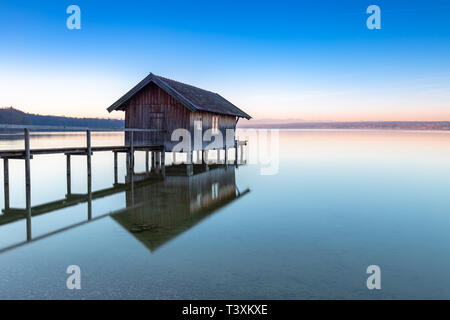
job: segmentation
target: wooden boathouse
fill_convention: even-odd
[[[180,142],[177,138],[174,142],[171,134],[177,129],[184,129],[189,132],[191,139],[190,147],[181,151],[188,152],[188,159],[192,157],[192,151],[198,151],[208,149],[208,145],[214,140],[214,149],[225,149],[227,159],[227,149],[236,147],[236,142],[234,132],[237,123],[240,118],[251,119],[249,115],[218,94],[183,83],[149,73],[149,75],[113,104],[106,110],[110,111],[125,111],[125,127],[155,130],[150,132],[134,132],[133,145],[162,145],[167,152],[174,151],[174,147]],[[130,145],[130,135],[126,134],[126,144]],[[231,138],[230,131],[226,129],[233,129]],[[209,137],[204,139],[205,134]]]

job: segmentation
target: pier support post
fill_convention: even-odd
[[[27,228],[27,241],[31,241],[31,193],[30,170],[30,156],[31,158],[30,149],[30,140],[29,129],[25,127],[24,132],[25,154],[25,168],[26,190],[26,200],[27,224],[26,222]]]
[[[91,132],[92,131],[88,130],[86,131],[87,155],[87,170],[88,188],[88,192],[90,192],[91,184],[91,169],[92,171],[91,162],[91,157],[92,153],[91,146]]]
[[[130,157],[130,169],[134,174],[134,131],[130,131],[130,147],[129,151]]]
[[[91,220],[92,216],[92,177],[91,172],[92,168],[91,161],[92,152],[91,145],[91,131],[87,129],[86,133],[87,141],[87,178],[88,198],[88,220]]]
[[[187,175],[189,176],[193,175],[193,150],[192,152],[191,150],[187,152],[187,159],[186,163]]]
[[[229,164],[228,163],[228,147],[225,147],[224,152],[225,150],[225,165]]]
[[[234,163],[237,168],[238,162],[238,141],[236,140],[235,139],[234,144],[235,156]]]
[[[118,153],[116,152],[114,152],[114,184],[117,185],[118,183]]]
[[[203,150],[202,158],[203,166],[204,164],[204,168],[207,172],[209,169],[208,160],[207,156],[208,158],[208,150]]]
[[[152,163],[151,167],[151,171],[156,172],[156,152],[154,151],[151,152]]]
[[[155,171],[159,171],[161,168],[161,151],[158,151],[154,154],[156,155],[155,164]]]
[[[66,154],[66,168],[67,186],[67,192],[66,196],[70,196],[71,194],[71,156],[68,154]]]
[[[161,161],[161,169],[160,171],[162,176],[165,177],[165,150],[162,150],[160,157]]]
[[[146,150],[146,156],[145,161],[146,169],[146,173],[149,173],[149,152],[150,151]]]
[[[243,161],[244,152],[243,150],[243,146],[241,143],[240,148],[240,162],[242,165]]]
[[[7,158],[3,158],[4,170],[4,196],[5,210],[9,209],[10,208],[9,191],[9,159]]]

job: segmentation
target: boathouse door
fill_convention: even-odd
[[[150,112],[150,123],[149,128],[152,129],[161,130],[152,134],[154,138],[152,142],[157,144],[164,143],[165,129],[165,113],[163,112]]]

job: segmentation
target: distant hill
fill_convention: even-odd
[[[79,118],[59,116],[41,115],[26,113],[14,108],[11,107],[7,108],[0,108],[0,124],[32,125],[55,126],[69,126],[78,127],[101,128],[124,128],[124,121],[122,120],[109,119],[93,118]]]

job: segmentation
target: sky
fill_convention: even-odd
[[[215,1],[134,1],[44,1],[0,0],[0,107],[13,107],[32,113],[74,116],[123,118],[123,112],[108,113],[106,109],[150,72],[217,92],[258,120],[285,121],[450,120],[450,0],[418,1],[389,0],[331,1]],[[81,10],[81,29],[69,30],[66,25],[68,5],[77,4]],[[379,5],[381,12],[381,29],[368,30],[366,23],[368,5]]]

